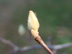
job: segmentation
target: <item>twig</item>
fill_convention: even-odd
[[[54,54],[49,48],[43,41],[41,38],[38,33],[37,33],[33,30],[31,30],[31,32],[35,39],[46,51],[50,54]]]
[[[70,47],[72,46],[72,43],[66,43],[66,44],[54,45],[53,44],[52,49],[56,49],[57,50],[65,48]]]
[[[0,41],[4,43],[9,45],[9,46],[13,47],[14,50],[9,54],[13,54],[17,52],[18,51],[22,51],[20,52],[25,51],[36,49],[43,49],[43,47],[39,45],[30,46],[26,46],[21,48],[15,45],[9,41],[4,39],[0,37]],[[59,50],[65,48],[72,47],[72,43],[66,43],[66,44],[54,45],[47,45],[50,49],[57,50]]]
[[[72,47],[72,43],[65,43],[67,44],[55,45],[47,45],[50,49],[57,50],[64,49],[65,48]],[[34,45],[36,46],[28,46],[21,48],[21,51],[26,51],[36,49],[43,49],[43,47],[39,45]]]
[[[43,41],[40,37],[40,36],[36,37],[35,36],[35,40],[45,48],[49,53],[49,54],[53,54],[53,53]]]
[[[9,54],[13,54],[19,50],[19,49],[20,48],[11,42],[0,37],[0,41],[12,47],[13,49],[13,51]]]
[[[4,39],[0,37],[0,41],[4,43],[9,45],[14,48],[18,48],[18,47],[9,41]]]

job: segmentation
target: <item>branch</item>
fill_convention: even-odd
[[[67,43],[67,44],[55,45],[47,45],[50,49],[59,50],[60,49],[67,48],[72,46],[72,43]],[[39,45],[34,45],[36,46],[30,46],[24,47],[20,50],[22,51],[26,51],[36,49],[43,49],[43,47]]]
[[[27,46],[20,48],[14,44],[9,41],[4,39],[0,37],[0,41],[12,47],[13,47],[14,50],[9,54],[16,53],[18,51],[22,51],[20,52],[25,51],[36,49],[43,49],[43,47],[39,45],[29,46]],[[57,50],[59,50],[65,48],[72,47],[72,43],[66,43],[66,44],[54,45],[47,45],[50,49]]]
[[[34,38],[45,50],[50,54],[54,54],[50,49],[44,42],[39,35],[39,33],[34,31],[35,30],[31,29],[31,32],[34,37]]]
[[[0,41],[12,47],[13,48],[13,52],[9,54],[13,54],[13,53],[18,51],[19,49],[20,48],[11,42],[0,37]]]
[[[65,48],[70,47],[72,46],[72,43],[67,43],[65,44],[55,45],[51,46],[54,48],[51,49],[56,49],[57,50]]]

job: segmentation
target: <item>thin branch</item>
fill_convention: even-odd
[[[31,32],[34,37],[34,38],[45,50],[50,54],[54,54],[50,49],[44,42],[39,35],[39,33],[35,31],[32,29],[31,28]]]
[[[0,37],[0,41],[4,43],[9,45],[14,48],[17,47],[17,46],[12,43],[11,42]]]
[[[26,46],[21,48],[12,43],[11,42],[0,37],[0,41],[4,43],[9,45],[9,46],[13,47],[14,50],[9,54],[13,54],[17,52],[18,51],[22,51],[20,52],[25,51],[36,49],[43,49],[43,47],[39,45],[30,46]],[[54,45],[47,45],[50,49],[57,50],[59,50],[65,48],[72,47],[72,43],[66,43],[66,44]]]
[[[50,49],[43,41],[40,36],[36,37],[35,40],[46,50],[48,50],[46,51],[50,54],[54,54]]]
[[[67,44],[55,45],[47,45],[50,49],[59,50],[65,48],[72,47],[72,43],[65,43]],[[39,45],[34,45],[36,46],[30,46],[24,47],[20,50],[22,51],[26,51],[36,49],[43,49],[43,47]]]
[[[72,46],[72,43],[66,43],[66,44],[55,45],[54,44],[52,49],[56,49],[57,50],[65,48],[70,47]]]
[[[0,37],[0,41],[12,47],[13,49],[13,51],[9,54],[12,54],[18,51],[19,49],[20,48],[11,42]]]

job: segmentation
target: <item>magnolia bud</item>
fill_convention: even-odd
[[[19,25],[18,33],[21,35],[19,36],[23,36],[25,33],[25,29],[23,25],[21,25],[23,24]]]
[[[31,30],[33,29],[35,32],[38,32],[39,27],[39,23],[37,18],[35,14],[32,10],[29,11],[28,20],[28,29]]]

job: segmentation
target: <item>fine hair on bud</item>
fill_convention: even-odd
[[[21,24],[20,23],[18,30],[19,35],[21,36],[25,35],[25,29],[23,25]]]
[[[35,32],[38,32],[39,27],[39,23],[37,18],[35,14],[32,10],[29,11],[28,20],[28,29],[31,30],[33,29]]]

